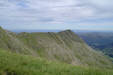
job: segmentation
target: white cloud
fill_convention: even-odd
[[[96,20],[103,18],[113,18],[113,1],[111,0],[0,0],[0,20],[7,22],[7,24],[15,24],[15,23],[19,25],[26,24],[30,24],[28,25],[34,24],[34,23],[38,25],[39,24],[44,24],[42,25],[49,24],[68,24],[73,21],[73,22],[82,21],[88,19],[98,19]],[[6,24],[5,22],[4,24]]]

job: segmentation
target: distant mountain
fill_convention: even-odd
[[[40,57],[47,60],[57,62],[67,63],[70,64],[82,66],[90,66],[95,67],[108,68],[112,68],[113,66],[113,65],[112,61],[101,53],[98,52],[94,50],[85,43],[80,37],[70,30],[67,30],[59,32],[39,32],[29,33],[25,32],[19,33],[18,34],[7,31],[1,28],[0,29],[0,47],[1,49],[9,51],[27,55],[31,55],[36,57]]]
[[[79,36],[86,41],[88,45],[97,50],[103,51],[106,55],[110,55],[108,56],[113,57],[113,32],[89,32],[85,33],[78,33]]]

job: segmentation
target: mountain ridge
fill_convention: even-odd
[[[15,52],[17,53],[30,55],[43,58],[48,60],[61,62],[75,65],[86,66],[100,67],[105,68],[111,68],[113,67],[112,64],[111,60],[110,60],[101,53],[99,53],[95,51],[84,42],[80,37],[70,30],[67,30],[56,33],[54,32],[50,32],[42,33],[44,32],[27,33],[25,32],[16,34],[11,32],[9,32],[3,29],[0,29],[0,35],[3,37],[0,37],[1,45],[0,43],[0,48],[11,51],[11,52]],[[3,47],[3,42],[6,45],[4,46]]]

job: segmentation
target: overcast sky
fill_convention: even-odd
[[[0,0],[0,26],[2,26],[4,28],[12,30],[19,29],[56,29],[65,29],[90,30],[113,30],[113,0]]]

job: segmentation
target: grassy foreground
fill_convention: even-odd
[[[94,69],[95,68],[82,67],[74,66],[66,64],[55,62],[47,61],[43,59],[30,56],[16,54],[0,50],[0,75],[113,75],[113,71],[112,70]]]

